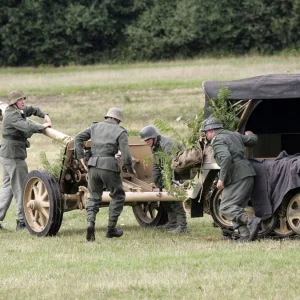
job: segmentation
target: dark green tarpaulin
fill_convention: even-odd
[[[203,82],[202,86],[205,94],[206,101],[211,98],[216,98],[220,88],[227,87],[231,93],[230,100],[237,100],[260,99],[262,100],[267,99],[285,99],[300,98],[300,74],[273,74],[271,75],[266,75],[243,79],[239,80],[225,81],[207,81]]]

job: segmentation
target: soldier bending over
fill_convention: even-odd
[[[152,151],[154,159],[153,164],[152,181],[151,185],[153,189],[157,187],[161,189],[163,188],[162,171],[159,161],[159,158],[155,157],[157,152],[164,152],[171,155],[176,146],[171,138],[161,135],[157,132],[156,128],[150,125],[143,128],[140,132],[141,139],[145,141]],[[173,233],[188,233],[186,212],[183,207],[183,203],[179,201],[172,201],[170,202],[161,202],[161,204],[167,212],[168,218],[168,222],[164,225],[159,228],[169,231]],[[177,147],[182,149],[182,144],[178,143]]]
[[[215,159],[220,168],[219,177],[217,184],[217,189],[223,189],[222,196],[222,200],[220,206],[220,211],[227,219],[232,221],[234,229],[238,229],[240,237],[237,241],[252,241],[256,239],[260,228],[261,219],[257,217],[249,218],[246,213],[245,209],[249,202],[254,182],[255,171],[251,164],[246,158],[244,154],[244,146],[254,146],[258,140],[257,136],[250,131],[246,131],[245,135],[227,130],[223,129],[222,123],[218,120],[212,117],[203,121],[200,130],[205,133],[207,141],[211,141]]]

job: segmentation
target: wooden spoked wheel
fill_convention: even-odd
[[[23,208],[26,226],[31,234],[39,236],[52,236],[56,235],[60,228],[63,216],[63,203],[58,183],[54,176],[47,171],[41,170],[29,172],[24,188],[23,201]]]

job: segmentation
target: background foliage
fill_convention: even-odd
[[[52,65],[56,66],[74,64],[90,64],[117,61],[154,60],[197,57],[205,55],[237,55],[250,53],[269,54],[281,52],[298,53],[300,45],[299,33],[300,15],[300,0],[245,0],[241,1],[233,0],[221,0],[213,2],[208,0],[191,0],[187,1],[173,0],[106,0],[96,1],[92,0],[44,1],[27,0],[21,1],[0,0],[0,66],[27,66]]]

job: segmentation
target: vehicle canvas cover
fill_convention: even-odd
[[[237,80],[227,81],[204,81],[202,85],[205,95],[206,102],[211,98],[217,98],[220,89],[225,87],[229,89],[231,93],[229,98],[232,100],[239,100],[258,99],[262,100],[267,99],[287,99],[300,98],[300,74],[272,74]]]

